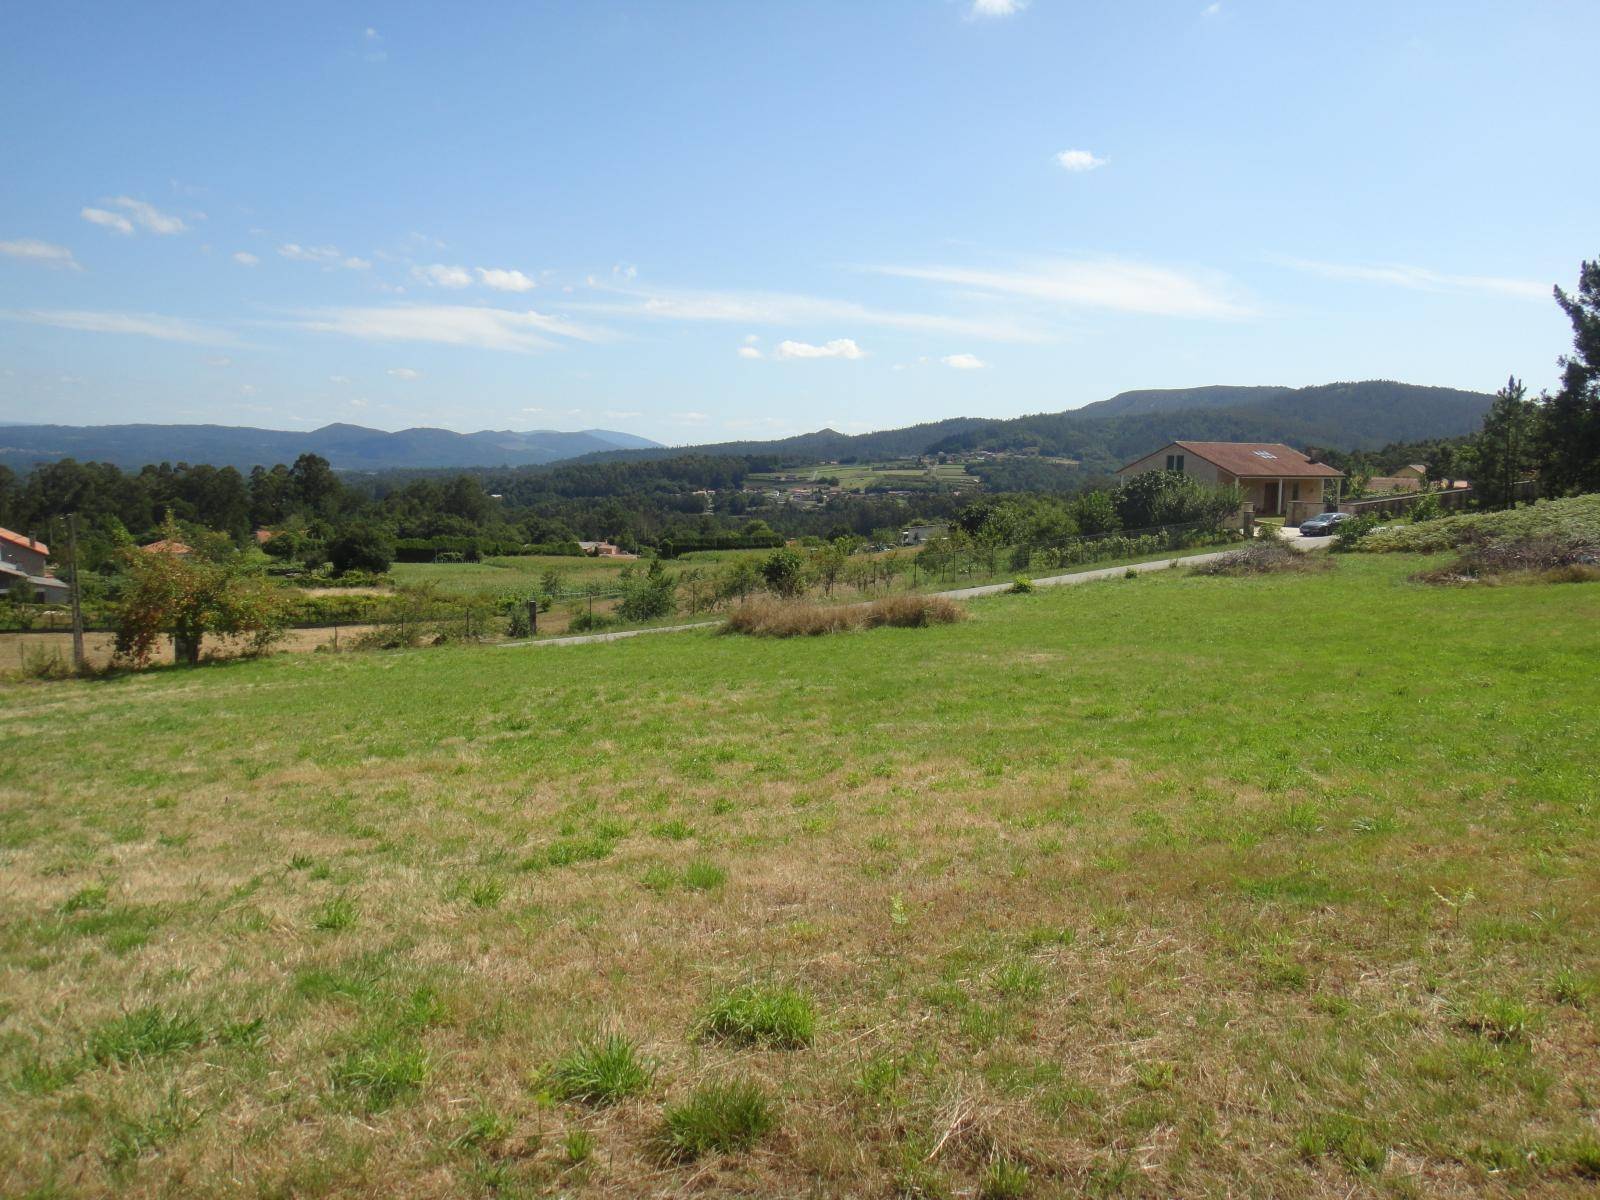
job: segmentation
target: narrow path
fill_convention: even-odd
[[[1199,554],[1082,571],[1031,580],[1035,587],[1067,586],[1125,576],[1128,572],[1143,573],[1168,569],[1175,564],[1193,565],[1214,561],[1238,547]],[[722,625],[722,621],[703,621],[682,625],[533,640],[499,643],[501,647],[572,645],[614,641],[644,635],[673,633]],[[1001,594],[1009,590],[1013,584],[1006,582],[928,594],[958,600]]]

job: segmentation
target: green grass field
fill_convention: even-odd
[[[962,624],[773,642],[697,632],[607,645],[301,656],[82,682],[0,685],[0,816],[0,1193],[9,1196],[1015,1195],[1592,1196],[1600,1169],[1600,931],[1595,851],[1600,830],[1600,584],[1431,588],[1408,581],[1420,558],[1344,555],[1328,573],[1229,580],[1174,573],[977,601]]]

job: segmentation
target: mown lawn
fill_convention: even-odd
[[[0,1195],[720,1195],[1591,1195],[1600,1176],[1600,887],[1600,584],[1431,589],[1406,581],[1419,559],[1346,557],[1328,574],[1241,579],[1161,575],[975,602],[965,624],[777,643],[695,633],[605,645],[302,656],[93,682],[0,685]]]

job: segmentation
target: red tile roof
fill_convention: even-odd
[[[1260,478],[1307,477],[1342,478],[1344,473],[1326,464],[1314,463],[1304,454],[1280,443],[1256,443],[1177,441],[1172,443],[1239,478]]]
[[[43,543],[0,526],[0,540],[7,541],[31,550],[34,552],[48,556],[48,547]]]
[[[157,554],[163,553],[178,556],[184,556],[192,553],[192,549],[187,544],[174,540],[160,540],[142,546],[141,550],[148,553]]]

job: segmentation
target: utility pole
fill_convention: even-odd
[[[72,627],[72,648],[74,671],[81,674],[85,668],[84,636],[81,601],[80,575],[77,539],[77,515],[74,511],[68,518],[69,548],[71,570],[70,589]]]

